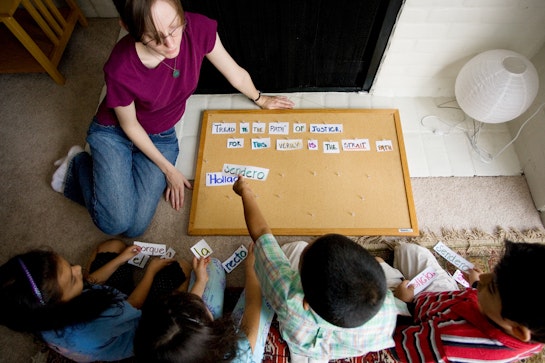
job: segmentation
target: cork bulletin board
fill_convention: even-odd
[[[241,200],[231,188],[237,174],[243,174],[251,185],[265,218],[276,235],[318,235],[326,233],[339,233],[347,235],[369,235],[418,236],[418,229],[398,110],[394,109],[303,109],[299,110],[223,110],[205,111],[203,115],[196,171],[188,231],[188,235],[247,235]]]

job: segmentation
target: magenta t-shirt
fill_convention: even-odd
[[[119,125],[118,121],[113,108],[120,106],[126,106],[134,101],[138,120],[148,134],[155,134],[163,132],[173,127],[181,118],[185,110],[187,100],[193,93],[197,87],[200,70],[205,55],[212,51],[215,44],[217,28],[217,22],[200,14],[186,12],[185,16],[187,24],[182,37],[180,51],[176,59],[176,67],[180,72],[179,77],[173,78],[173,70],[161,63],[155,69],[150,69],[143,65],[136,52],[134,39],[128,34],[118,41],[106,63],[104,69],[107,92],[97,111],[96,118],[98,123],[104,125]],[[162,61],[174,68],[174,59],[166,59]]]

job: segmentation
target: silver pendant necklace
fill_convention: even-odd
[[[174,78],[178,78],[180,75],[180,71],[176,68],[177,58],[176,56],[174,63],[174,68],[169,65],[163,61],[161,61],[162,64],[166,66],[172,70],[172,77]]]

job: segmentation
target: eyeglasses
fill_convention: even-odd
[[[157,33],[157,38],[159,38],[159,41],[157,41],[156,38],[151,37],[153,36],[143,35],[150,38],[152,38],[144,42],[144,39],[142,39],[142,43],[145,47],[149,44],[156,46],[158,46],[163,45],[168,37],[170,37],[174,38],[180,36],[184,29],[185,29],[186,23],[183,23],[175,28],[166,35],[158,34]]]

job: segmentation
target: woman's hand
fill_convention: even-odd
[[[175,210],[179,211],[183,207],[185,188],[192,189],[191,185],[184,175],[173,166],[169,172],[165,173],[167,184],[165,191],[165,197],[166,201],[171,203],[171,205]]]
[[[414,285],[408,285],[410,281],[411,280],[403,280],[396,288],[394,292],[394,296],[403,301],[409,303],[407,302],[412,302],[414,298]]]
[[[294,102],[289,99],[285,96],[267,96],[262,94],[259,99],[255,102],[260,108],[265,109],[291,109],[295,106]]]

